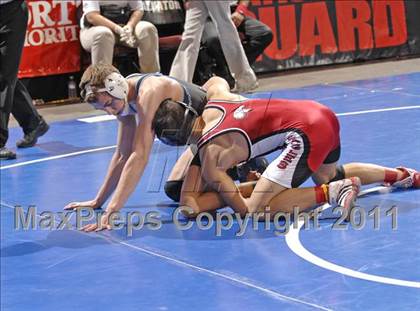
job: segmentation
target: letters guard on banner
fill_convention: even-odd
[[[334,0],[252,0],[249,8],[259,20],[266,24],[273,30],[274,38],[256,64],[256,71],[260,72],[346,62],[420,54],[420,20],[417,15],[420,10],[420,1],[400,0],[356,0],[352,1]]]

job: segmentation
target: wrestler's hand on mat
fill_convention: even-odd
[[[91,232],[95,231],[96,232],[101,231],[106,229],[108,230],[112,229],[111,225],[109,223],[109,217],[110,213],[109,212],[105,212],[101,217],[99,225],[98,224],[98,223],[89,224],[83,227],[82,228],[81,230],[85,232]]]
[[[90,201],[76,202],[72,202],[68,204],[63,208],[66,210],[77,209],[84,208],[88,208],[97,209],[101,207],[98,203],[97,200],[88,200]]]

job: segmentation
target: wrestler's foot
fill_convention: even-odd
[[[396,169],[404,173],[402,179],[392,184],[393,187],[406,189],[409,188],[420,188],[420,173],[413,169],[402,167],[397,167]]]
[[[341,180],[330,183],[328,192],[329,196],[329,203],[333,205],[337,205],[342,207],[348,211],[354,206],[357,196],[360,190],[361,183],[360,178],[356,177],[352,177],[350,178]]]

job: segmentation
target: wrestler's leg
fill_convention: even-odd
[[[317,185],[346,178],[355,177],[359,177],[363,185],[375,183],[385,183],[396,187],[407,188],[411,187],[416,188],[420,188],[420,175],[417,171],[403,167],[393,168],[367,163],[355,163],[342,164],[342,166],[337,166],[336,163],[328,164],[324,164],[313,174],[312,178]]]

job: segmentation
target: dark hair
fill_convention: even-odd
[[[187,144],[191,133],[196,116],[196,112],[183,103],[169,99],[165,99],[159,106],[152,121],[152,130],[154,130],[157,137],[164,143],[170,145],[179,146]]]

